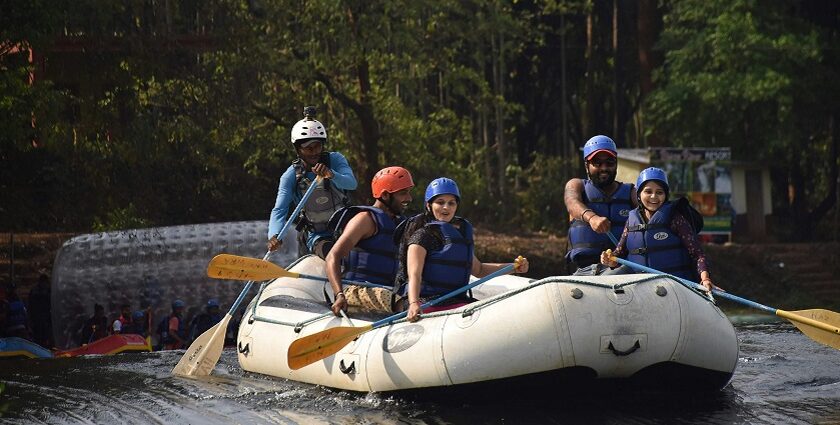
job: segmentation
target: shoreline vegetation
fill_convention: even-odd
[[[835,242],[812,243],[738,244],[733,243],[703,245],[709,259],[713,278],[717,285],[733,294],[776,308],[791,310],[811,308],[840,308],[840,243]],[[475,237],[477,256],[486,262],[509,262],[518,255],[528,256],[531,266],[527,276],[535,279],[570,274],[564,258],[567,248],[567,240],[565,236],[544,232],[499,232],[478,228]],[[64,242],[76,235],[69,233],[15,233],[14,273],[19,294],[27,294],[41,272],[50,274],[57,251]],[[9,281],[11,273],[10,233],[0,235],[0,284],[4,285]],[[747,314],[752,311],[734,303],[722,300],[721,307],[729,314],[742,311]]]

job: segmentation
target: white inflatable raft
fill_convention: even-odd
[[[564,276],[535,280],[509,275],[490,280],[473,291],[480,301],[457,309],[424,315],[416,324],[402,321],[364,333],[336,354],[294,371],[287,364],[287,349],[293,340],[336,326],[364,326],[384,317],[351,312],[350,319],[333,317],[325,300],[325,289],[331,298],[330,286],[315,280],[280,278],[265,285],[247,309],[238,334],[238,358],[243,370],[339,389],[364,392],[461,389],[483,387],[492,390],[510,391],[565,387],[583,382],[631,382],[654,388],[696,390],[722,388],[731,379],[738,357],[738,343],[733,326],[722,312],[705,296],[667,277],[647,274],[612,276]],[[289,270],[305,274],[324,276],[324,262],[312,256],[298,260]]]

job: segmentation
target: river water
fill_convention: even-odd
[[[627,392],[544,395],[533,399],[501,394],[491,400],[451,403],[404,399],[391,395],[350,393],[243,372],[239,367],[234,349],[226,349],[212,376],[199,379],[175,378],[169,373],[184,351],[144,353],[43,360],[2,360],[0,366],[0,423],[99,424],[137,423],[248,424],[268,423],[403,424],[559,424],[575,423],[598,424],[840,424],[840,351],[817,344],[787,323],[776,322],[764,323],[734,317],[741,348],[739,363],[731,383],[722,390],[707,394],[685,395]]]

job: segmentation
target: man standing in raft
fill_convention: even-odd
[[[350,204],[348,191],[354,190],[357,185],[356,179],[345,157],[341,153],[324,151],[327,138],[327,133],[324,125],[315,119],[316,110],[312,106],[304,108],[304,118],[294,125],[291,132],[291,141],[298,157],[287,169],[281,177],[275,204],[270,215],[268,237],[268,251],[274,251],[282,245],[282,241],[276,237],[287,220],[293,220],[299,231],[299,255],[313,253],[324,258],[331,245],[331,233],[327,227],[328,221],[335,211]],[[287,217],[317,176],[323,177],[323,183],[316,188],[305,205],[299,217]]]

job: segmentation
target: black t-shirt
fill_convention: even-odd
[[[425,216],[415,216],[406,223],[406,227],[399,245],[399,262],[395,288],[399,289],[401,285],[407,282],[407,252],[409,245],[416,244],[426,249],[427,253],[442,250],[445,242],[439,227],[435,226],[431,227],[424,227],[428,222]],[[460,228],[461,217],[455,217],[452,223]]]

